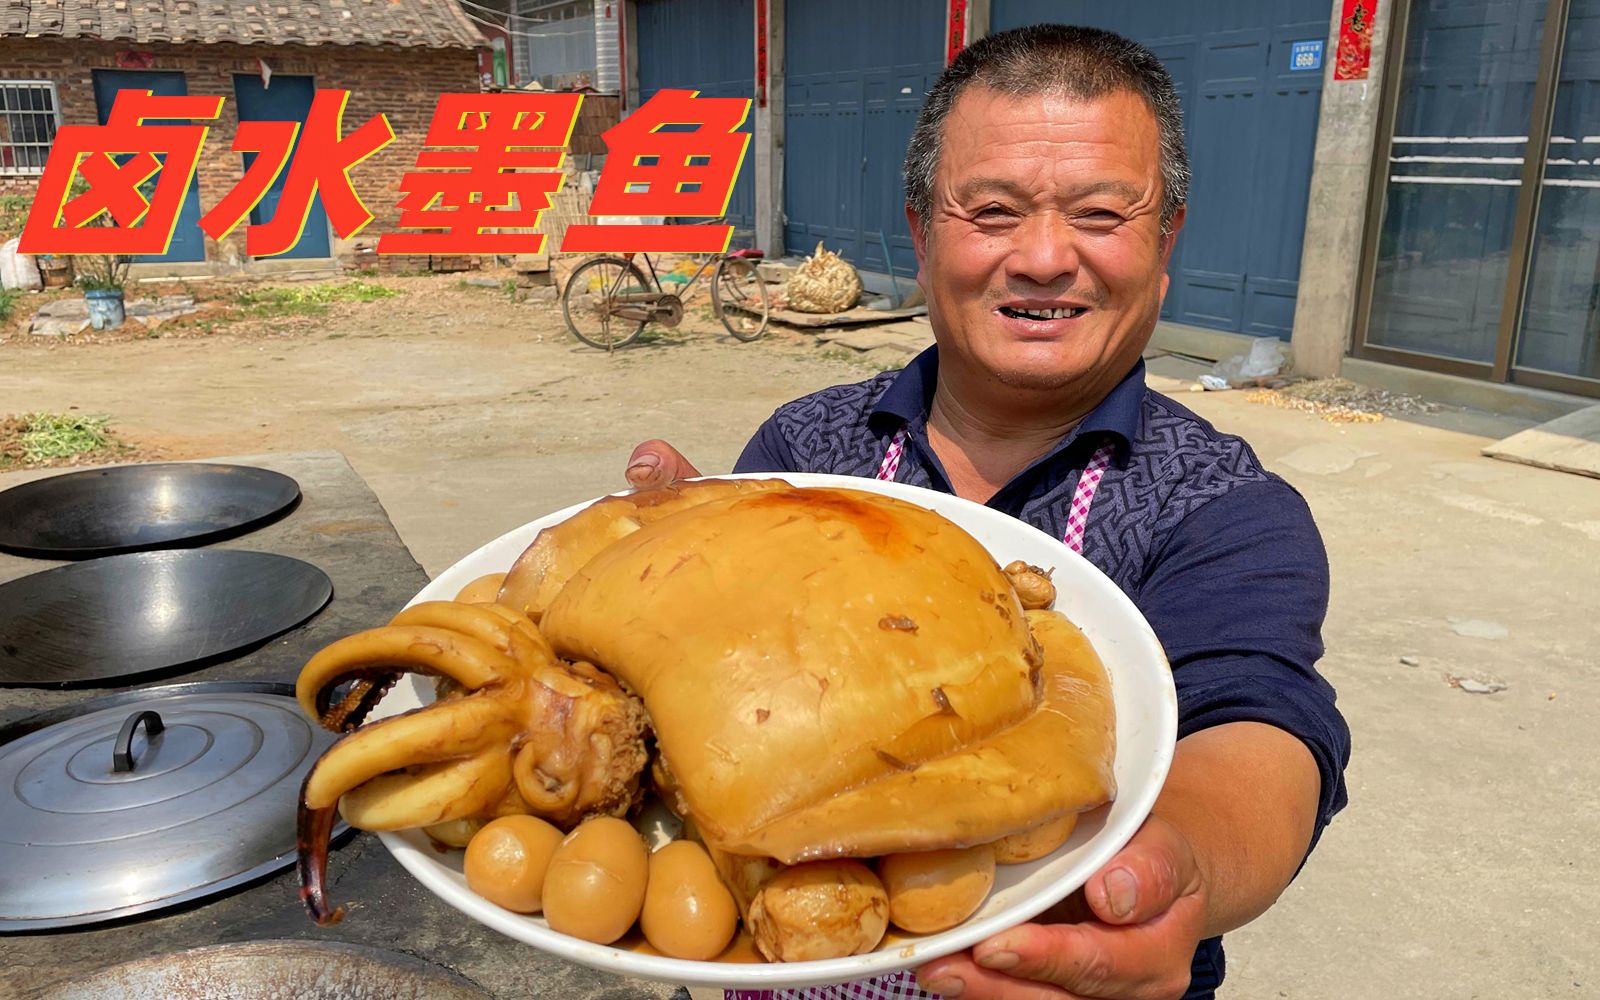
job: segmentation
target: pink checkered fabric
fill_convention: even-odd
[[[1113,447],[1109,444],[1101,446],[1092,456],[1077,484],[1071,503],[1064,540],[1065,544],[1075,552],[1081,554],[1090,507],[1096,490],[1113,455]]]
[[[887,974],[873,979],[836,985],[774,991],[725,991],[724,1000],[937,1000],[935,995],[926,993],[919,989],[913,972],[905,971]]]
[[[894,481],[904,450],[906,435],[906,430],[902,427],[893,437],[875,478],[881,481]]]
[[[1087,521],[1094,494],[1114,454],[1113,445],[1107,444],[1101,446],[1093,455],[1079,479],[1071,502],[1064,542],[1073,551],[1081,554]],[[903,428],[894,435],[877,472],[876,480],[894,481],[904,450],[907,431]]]

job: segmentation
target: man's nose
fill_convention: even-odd
[[[1015,241],[1007,261],[1008,276],[1027,278],[1041,286],[1075,277],[1080,265],[1076,242],[1078,234],[1070,222],[1054,212],[1031,216],[1014,231]]]

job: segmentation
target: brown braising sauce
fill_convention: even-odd
[[[740,503],[758,507],[792,508],[799,507],[811,511],[823,511],[854,527],[878,553],[887,553],[892,548],[897,550],[915,547],[899,528],[895,520],[877,507],[838,491],[820,488],[805,490],[776,490],[753,495]]]

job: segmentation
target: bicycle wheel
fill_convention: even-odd
[[[643,330],[647,320],[615,315],[618,305],[611,301],[617,294],[646,292],[652,290],[640,269],[629,261],[615,257],[599,257],[584,263],[572,273],[562,294],[563,311],[566,323],[572,334],[584,344],[608,351],[631,344]]]
[[[712,296],[713,310],[728,331],[736,338],[745,342],[751,342],[762,336],[768,325],[770,304],[765,284],[754,261],[744,258],[726,257],[716,267],[712,282]]]

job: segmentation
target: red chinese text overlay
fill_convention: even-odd
[[[747,119],[751,100],[735,98],[702,98],[690,90],[662,90],[603,135],[608,152],[589,210],[592,216],[717,218],[724,215],[749,142],[749,134],[736,131]],[[577,224],[567,228],[560,251],[571,253],[634,252],[726,252],[733,226],[705,225],[649,225],[634,223],[607,225]]]
[[[435,110],[424,149],[401,183],[399,231],[380,236],[378,253],[537,253],[544,249],[544,236],[534,231],[563,180],[562,163],[583,95],[536,93],[443,94]],[[25,254],[166,254],[209,127],[222,111],[222,97],[166,96],[131,90],[120,93],[105,126],[65,126],[58,132],[19,246]],[[699,224],[640,225],[639,217],[715,219],[724,215],[751,136],[738,130],[748,118],[750,99],[701,98],[694,90],[663,90],[604,135],[609,153],[590,206],[591,216],[632,219],[629,223],[569,226],[559,252],[726,252],[732,226]],[[349,91],[318,91],[305,121],[241,121],[231,150],[249,159],[242,179],[199,220],[202,230],[215,241],[227,237],[282,177],[282,190],[271,220],[246,227],[246,253],[262,258],[290,251],[303,235],[312,200],[320,194],[333,230],[341,239],[355,236],[374,219],[356,192],[349,172],[396,137],[385,115],[376,115],[345,136],[343,118]]]
[[[491,232],[487,230],[533,230],[562,183],[562,150],[569,142],[583,95],[546,93],[448,94],[439,100],[425,144],[436,149],[418,154],[416,171],[407,173],[402,180],[401,229],[435,229],[443,232],[400,232],[381,235],[377,247],[378,253],[450,254],[537,253],[543,249],[544,235],[530,232]]]
[[[39,185],[34,207],[26,220],[18,248],[23,253],[165,255],[209,127],[201,124],[146,124],[146,120],[211,120],[219,116],[223,98],[198,96],[157,96],[147,90],[125,90],[120,93],[104,126],[64,126],[58,130]],[[88,190],[73,196],[73,179],[80,174]],[[98,222],[102,215],[108,216],[109,226]]]
[[[330,223],[340,238],[351,238],[374,219],[354,190],[348,171],[392,141],[394,132],[383,114],[369,120],[345,137],[342,122],[349,91],[327,90],[316,92],[303,129],[295,122],[265,121],[241,121],[233,147],[234,152],[256,154],[243,179],[200,220],[201,228],[215,241],[224,238],[257,204],[287,165],[288,173],[273,217],[265,223],[249,225],[246,230],[246,253],[256,257],[279,255],[291,249],[301,239],[314,196],[320,192]]]

